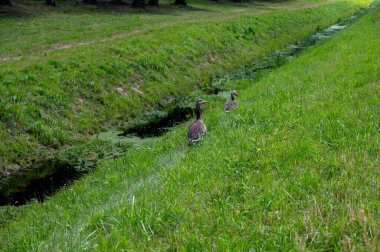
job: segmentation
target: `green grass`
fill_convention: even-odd
[[[209,84],[214,76],[235,69],[278,49],[318,29],[350,15],[356,10],[369,4],[370,0],[332,1],[322,0],[314,2],[300,0],[288,2],[234,5],[193,2],[193,7],[183,9],[166,5],[161,8],[144,11],[113,11],[108,8],[70,7],[71,2],[63,3],[56,9],[49,9],[26,2],[24,7],[29,5],[34,14],[21,18],[17,10],[12,14],[2,14],[0,45],[0,56],[7,57],[22,56],[0,62],[0,127],[0,169],[12,170],[18,164],[24,167],[33,162],[47,158],[63,148],[77,143],[100,131],[121,125],[146,111],[153,110],[160,104],[164,104],[173,98]],[[76,45],[72,48],[55,50],[58,44]],[[127,95],[118,93],[117,88],[124,88]],[[109,40],[105,40],[109,35],[122,34]],[[77,46],[78,42],[89,43]]]
[[[193,147],[186,146],[186,125],[178,127],[152,144],[134,149],[120,159],[100,165],[99,169],[69,188],[63,190],[42,204],[35,203],[17,208],[3,206],[1,213],[3,224],[0,234],[3,250],[71,251],[82,250],[118,251],[122,249],[145,250],[282,250],[360,250],[376,251],[380,249],[380,208],[379,181],[380,121],[378,116],[380,99],[380,11],[377,9],[331,39],[303,52],[300,56],[256,82],[249,80],[237,80],[227,85],[238,89],[240,106],[238,110],[227,114],[222,111],[223,101],[209,103],[203,117],[210,133],[201,142]]]
[[[304,9],[335,2],[345,2],[342,0],[320,0],[311,2],[306,0],[288,1],[284,3],[256,2],[240,4],[223,1],[217,3],[209,1],[189,1],[189,8],[183,8],[171,5],[173,1],[163,0],[160,8],[149,7],[145,10],[135,9],[128,5],[120,6],[110,5],[88,6],[69,1],[58,2],[58,6],[54,8],[47,7],[33,1],[24,0],[15,2],[15,6],[8,8],[4,7],[0,14],[2,21],[0,25],[1,34],[0,39],[0,58],[34,54],[47,50],[66,45],[74,45],[78,43],[94,42],[98,39],[107,39],[111,36],[126,36],[143,33],[156,28],[214,21],[223,21],[237,17],[257,15],[284,10]],[[361,3],[366,2],[361,0],[350,0],[351,3]]]

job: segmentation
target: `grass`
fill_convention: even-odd
[[[302,9],[315,7],[320,5],[343,1],[320,0],[311,2],[304,0],[291,1],[284,3],[255,2],[242,4],[234,4],[228,1],[222,1],[216,4],[212,2],[202,1],[189,1],[189,8],[181,8],[171,5],[172,1],[161,1],[161,8],[149,7],[145,10],[134,9],[127,5],[120,6],[110,5],[88,6],[69,1],[59,2],[56,8],[47,7],[32,1],[24,0],[16,2],[14,7],[7,8],[0,12],[2,20],[0,27],[2,34],[0,38],[0,57],[5,58],[40,53],[44,51],[67,46],[74,46],[80,43],[93,43],[97,41],[123,37],[143,33],[158,28],[214,21],[224,21],[238,17],[266,14],[275,11]],[[363,3],[357,0],[350,3]]]
[[[13,59],[0,62],[0,164],[0,169],[12,170],[46,158],[67,147],[78,143],[103,130],[118,126],[147,111],[152,110],[179,95],[185,95],[195,89],[209,85],[214,76],[235,69],[278,49],[318,29],[350,15],[356,10],[369,4],[370,0],[332,1],[322,0],[312,2],[300,0],[288,2],[244,4],[240,5],[193,2],[191,8],[182,9],[164,4],[162,8],[139,11],[124,7],[116,11],[100,7],[94,8],[79,6],[71,7],[71,2],[62,2],[57,9],[50,9],[27,2],[6,14],[2,11],[0,57]],[[32,10],[33,14],[25,15],[25,10]],[[61,45],[73,47],[59,50]],[[114,36],[109,40],[105,38]],[[57,32],[56,27],[61,27]]]
[[[3,207],[1,213],[3,224],[0,234],[3,251],[24,250],[51,251],[92,250],[242,250],[360,250],[376,251],[380,249],[379,169],[380,133],[379,109],[380,95],[380,50],[378,46],[380,31],[380,11],[377,9],[334,37],[305,51],[298,57],[256,82],[249,80],[236,80],[227,84],[239,91],[239,109],[227,114],[222,111],[223,101],[212,101],[203,117],[209,132],[202,142],[191,147],[186,146],[186,125],[180,126],[151,144],[134,149],[118,160],[100,165],[99,169],[69,188],[63,190],[42,204],[34,203],[19,208]]]

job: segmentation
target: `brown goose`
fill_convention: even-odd
[[[200,106],[208,101],[200,99],[199,98],[196,102],[196,119],[189,125],[188,130],[188,144],[190,144],[199,140],[203,137],[202,136],[206,135],[207,131],[206,127],[201,118],[201,110]]]
[[[238,104],[236,100],[235,101],[235,96],[238,96],[237,92],[235,90],[231,92],[231,101],[227,102],[224,106],[224,110],[227,112],[228,112],[232,109],[237,109],[239,105]]]

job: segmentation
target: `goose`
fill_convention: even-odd
[[[207,101],[200,99],[199,98],[196,102],[196,119],[189,125],[188,130],[188,144],[190,144],[193,142],[199,141],[205,134],[206,136],[207,131],[206,127],[201,118],[201,105],[205,103],[207,103]]]
[[[231,101],[229,101],[224,105],[224,109],[227,113],[228,112],[232,109],[237,109],[239,105],[238,104],[236,100],[235,101],[235,96],[238,96],[237,92],[234,89],[231,93]]]

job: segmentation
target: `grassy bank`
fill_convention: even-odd
[[[12,29],[13,16],[7,17],[2,25],[2,40],[0,53],[5,57],[23,56],[0,62],[0,154],[0,167],[9,171],[36,161],[44,159],[63,147],[74,144],[101,130],[120,125],[143,112],[165,104],[172,98],[208,84],[214,75],[234,69],[277,49],[341,18],[348,16],[359,8],[369,4],[369,0],[335,1],[317,1],[312,4],[302,0],[282,3],[266,3],[262,6],[245,4],[236,9],[236,5],[225,4],[221,5],[194,3],[195,8],[178,10],[173,7],[165,14],[165,8],[151,11],[163,13],[145,19],[148,13],[129,13],[92,10],[83,15],[75,14],[72,7],[65,13],[65,5],[59,9],[61,15],[54,16],[51,10],[27,17],[20,29]],[[90,29],[89,25],[104,19],[108,14],[112,20],[104,23],[98,36],[96,28]],[[68,17],[74,16],[57,32],[47,24],[60,24],[63,17]],[[191,13],[191,18],[177,23],[173,13],[183,17]],[[101,39],[125,31],[127,32],[108,40]],[[59,41],[70,48],[59,49]],[[36,30],[36,34],[28,34],[28,30]],[[10,50],[9,45],[13,45],[17,50]],[[165,23],[166,15],[171,22]],[[33,29],[33,25],[43,29]],[[141,23],[136,25],[135,18]]]
[[[81,43],[91,43],[101,40],[111,40],[115,38],[125,37],[146,32],[154,28],[158,28],[214,21],[224,21],[232,18],[265,14],[277,11],[286,11],[311,8],[335,2],[345,2],[342,0],[323,0],[311,1],[303,0],[280,2],[255,1],[238,4],[227,1],[218,2],[190,0],[187,8],[173,6],[171,1],[161,1],[160,8],[147,6],[144,10],[133,8],[129,5],[109,5],[102,3],[90,6],[71,1],[65,1],[59,2],[57,8],[51,8],[29,0],[18,0],[13,7],[0,6],[0,17],[2,21],[0,25],[0,58],[5,58],[30,55],[45,52],[43,51],[75,46]],[[349,2],[363,4],[363,0],[352,0]]]
[[[203,117],[210,133],[201,143],[190,148],[186,146],[186,125],[177,128],[153,144],[130,151],[125,157],[102,165],[94,173],[42,204],[33,203],[19,208],[5,207],[0,210],[4,226],[0,231],[3,250],[107,250],[134,249],[243,250],[364,250],[379,251],[380,223],[379,168],[380,134],[379,130],[380,76],[380,49],[377,45],[380,32],[380,10],[367,15],[353,25],[330,40],[304,52],[294,60],[255,83],[250,80],[236,81],[227,84],[240,91],[240,109],[227,114],[222,111],[222,102],[210,103]],[[243,86],[251,86],[243,90],[238,88]]]

